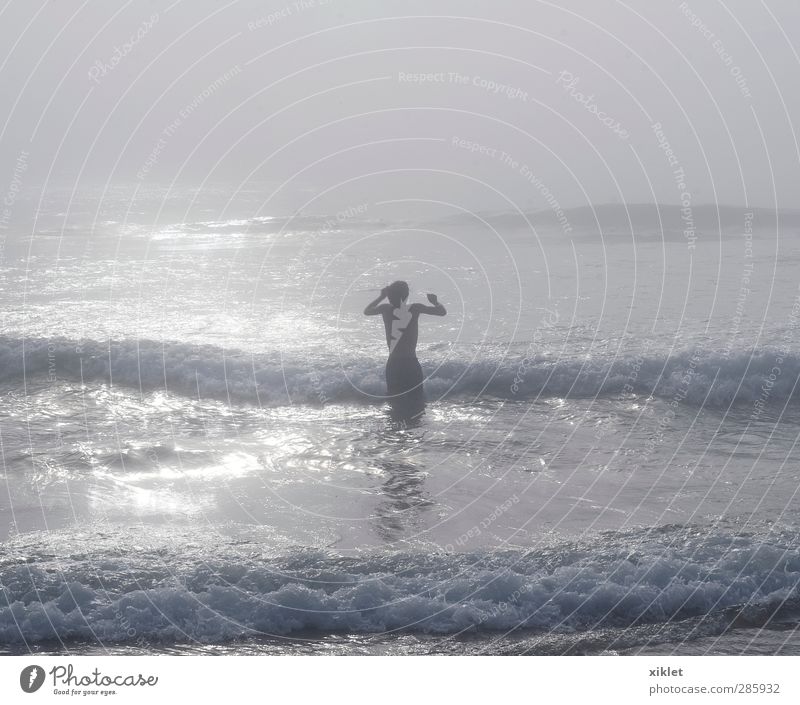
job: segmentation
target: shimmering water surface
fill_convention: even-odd
[[[533,231],[459,220],[390,223],[372,208],[368,217],[267,217],[247,202],[220,208],[213,193],[156,198],[159,209],[89,195],[66,203],[54,195],[29,229],[21,226],[6,240],[0,280],[0,435],[3,462],[0,480],[0,649],[8,651],[395,653],[797,653],[796,615],[800,570],[797,517],[800,344],[796,232],[761,229],[746,239],[736,227],[701,238],[696,246],[651,232]],[[399,426],[389,418],[384,393],[385,342],[379,321],[360,312],[382,286],[396,278],[408,279],[416,302],[432,290],[448,308],[447,318],[423,318],[418,352],[426,378],[427,412],[418,425]]]

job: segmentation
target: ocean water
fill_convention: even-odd
[[[54,194],[29,202],[4,236],[0,289],[0,652],[7,653],[800,653],[800,547],[797,384],[800,373],[800,231],[791,212],[776,222],[743,209],[699,210],[695,242],[653,207],[604,207],[597,215],[570,211],[571,233],[544,217],[501,214],[419,216],[347,205],[333,214],[264,214],[256,191],[231,199],[224,190],[137,193],[122,190]],[[385,341],[380,321],[361,312],[382,286],[398,277],[410,281],[413,302],[434,291],[449,310],[446,318],[422,318],[418,352],[426,379],[427,412],[418,424],[396,424],[384,396]]]

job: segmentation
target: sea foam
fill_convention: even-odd
[[[737,535],[707,528],[666,527],[656,530],[629,530],[572,543],[558,542],[524,550],[460,553],[429,550],[398,552],[365,552],[351,557],[313,549],[296,549],[272,557],[263,556],[257,543],[199,544],[194,540],[145,549],[129,534],[65,536],[59,548],[50,536],[22,535],[10,543],[0,569],[0,643],[28,645],[45,640],[119,642],[136,640],[217,642],[246,636],[320,632],[379,633],[398,631],[443,634],[521,629],[550,633],[649,623],[661,624],[689,617],[708,617],[733,608],[743,620],[764,622],[799,606],[800,554],[796,532]],[[81,554],[81,544],[91,549]]]
[[[364,356],[322,358],[318,355],[270,353],[249,354],[216,346],[146,340],[126,340],[106,342],[35,338],[27,339],[0,337],[0,379],[9,382],[47,378],[75,381],[109,383],[148,391],[167,390],[173,393],[258,404],[262,406],[383,401],[385,392],[382,360]],[[800,373],[800,356],[764,349],[753,352],[680,351],[670,355],[630,355],[581,359],[493,354],[487,357],[455,356],[436,351],[423,358],[427,399],[486,397],[520,401],[554,397],[624,397],[630,394],[653,396],[683,404],[718,406],[749,403],[756,408],[793,401]]]

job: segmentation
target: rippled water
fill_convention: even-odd
[[[800,564],[797,527],[798,315],[797,242],[760,231],[747,249],[735,231],[701,241],[695,251],[642,234],[604,238],[483,229],[445,222],[395,224],[320,216],[289,219],[227,214],[207,203],[204,212],[164,213],[158,221],[110,212],[99,218],[45,212],[33,234],[21,229],[7,243],[2,271],[0,534],[0,645],[7,650],[64,649],[361,652],[496,652],[500,653],[774,651],[794,650]],[[360,312],[381,286],[399,276],[410,280],[414,301],[434,290],[448,308],[448,317],[422,320],[419,353],[426,379],[427,411],[420,424],[405,428],[391,422],[383,394],[384,342],[380,325]]]

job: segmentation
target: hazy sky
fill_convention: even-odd
[[[472,208],[546,208],[553,197],[564,207],[603,202],[682,201],[796,207],[800,188],[800,96],[800,4],[795,0],[666,0],[527,2],[317,0],[300,3],[208,0],[146,1],[10,0],[0,15],[0,188],[89,185],[226,184],[232,189],[263,187],[275,209],[302,206],[313,213],[392,199],[430,199]]]

